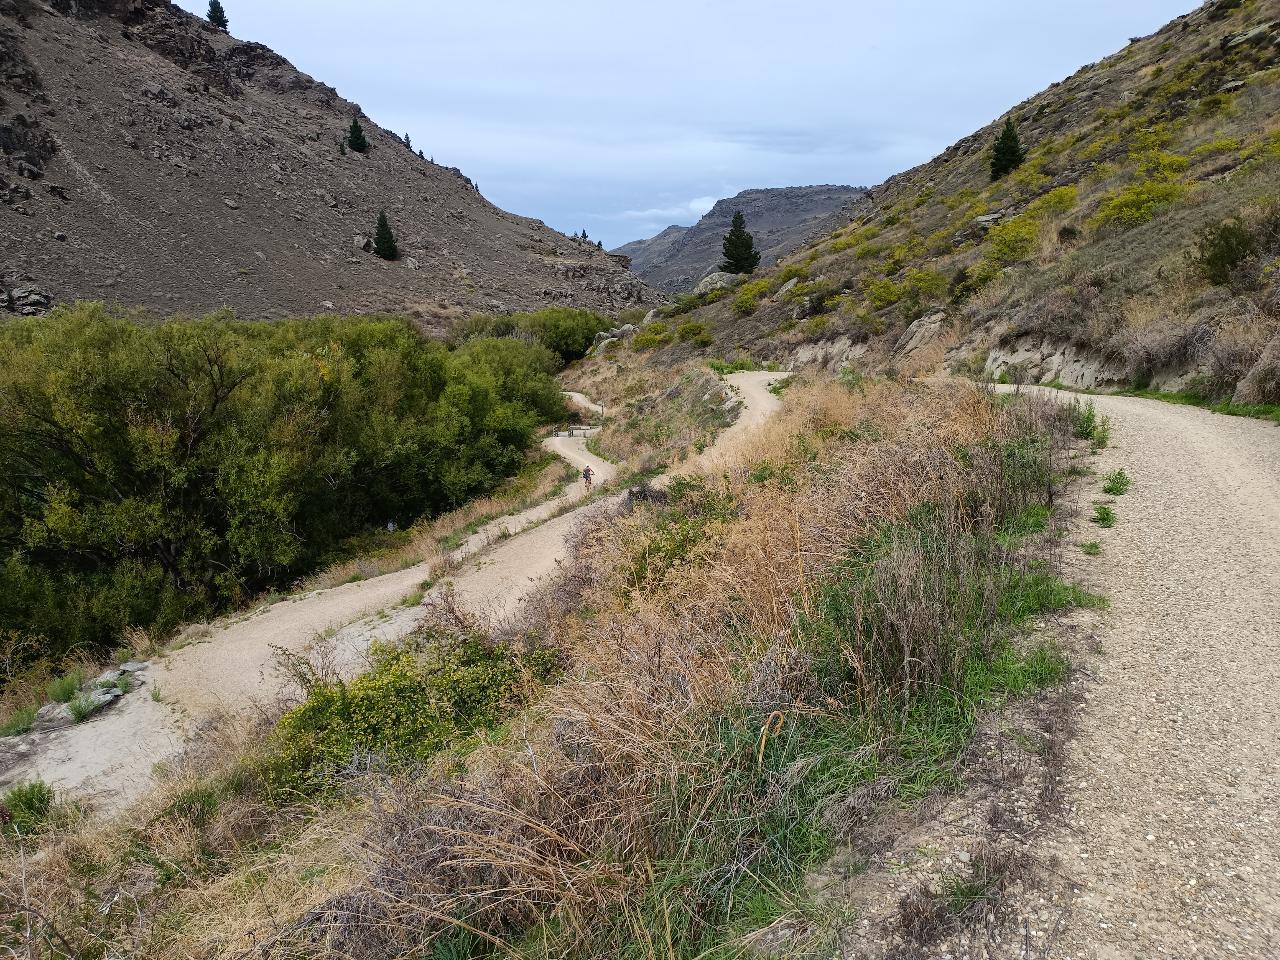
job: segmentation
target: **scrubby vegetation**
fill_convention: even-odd
[[[610,329],[612,325],[609,320],[591,311],[565,307],[553,307],[529,313],[496,315],[477,315],[454,325],[450,337],[452,343],[461,345],[475,339],[498,338],[512,338],[541,345],[556,354],[563,365],[585,356],[590,349],[597,334]]]
[[[522,467],[538,425],[565,415],[553,375],[560,361],[548,348],[511,339],[478,338],[453,348],[424,340],[401,320],[324,318],[268,324],[240,322],[228,315],[160,323],[134,322],[91,304],[0,327],[0,632],[7,666],[118,644],[126,628],[140,626],[161,634],[180,622],[226,608],[264,590],[284,586],[340,554],[347,539],[375,528],[402,527],[485,494]]]
[[[863,369],[919,370],[944,363],[961,371],[973,355],[988,354],[990,363],[976,374],[999,376],[1019,353],[1085,357],[1076,384],[1172,390],[1203,404],[1257,409],[1280,404],[1280,236],[1277,217],[1280,138],[1273,121],[1280,110],[1280,7],[1271,1],[1206,6],[1039,94],[929,162],[892,178],[873,192],[850,223],[741,285],[729,302],[696,307],[721,349],[745,349],[761,360],[798,356],[833,360],[851,344],[867,344],[854,360]],[[1062,361],[1025,362],[1022,378],[1046,383],[1062,373]],[[942,313],[937,332],[917,340],[904,336],[912,321]],[[788,278],[804,279],[781,295]]]
[[[179,771],[124,824],[63,826],[23,872],[16,857],[0,871],[0,907],[19,921],[3,934],[18,951],[57,939],[60,949],[171,957],[233,952],[248,942],[262,956],[684,956],[736,954],[752,931],[793,910],[813,919],[804,937],[829,936],[840,921],[806,899],[804,880],[861,819],[953,787],[961,773],[961,754],[984,710],[1062,679],[1068,666],[1058,650],[1024,641],[1018,626],[1043,612],[1094,599],[1050,575],[1054,488],[1074,426],[1070,416],[1019,398],[1007,403],[975,391],[863,382],[801,384],[788,391],[786,412],[715,478],[689,477],[582,531],[574,560],[544,592],[519,630],[460,621],[446,609],[406,646],[377,650],[364,677],[339,684],[316,665],[294,663],[302,695],[266,730],[249,720]]]

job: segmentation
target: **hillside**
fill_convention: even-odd
[[[1264,405],[1280,402],[1280,218],[1276,201],[1280,154],[1280,0],[1221,0],[1201,7],[1026,101],[930,161],[877,186],[849,222],[758,275],[732,295],[680,301],[639,344],[660,347],[651,362],[664,365],[694,348],[671,337],[676,324],[705,326],[716,353],[729,359],[741,352],[786,365],[926,372],[945,364],[959,372],[1087,387],[1163,388],[1193,402]],[[993,184],[990,173],[992,146],[1007,117],[1016,124],[1026,156],[1023,166]]]
[[[721,243],[735,211],[742,210],[762,256],[762,263],[768,265],[848,220],[850,206],[863,197],[864,189],[846,186],[822,185],[812,186],[745,190],[733,197],[721,200],[692,227],[672,225],[650,239],[633,241],[613,251],[631,258],[633,272],[656,288],[671,293],[688,290],[717,266],[721,256]]]
[[[473,309],[504,310],[564,303],[615,310],[653,298],[616,258],[490,204],[462,172],[430,162],[432,144],[424,137],[425,160],[326,85],[305,75],[263,45],[236,40],[163,0],[54,0],[52,6],[30,0],[0,0],[0,219],[0,307],[32,313],[52,300],[103,299],[164,311],[203,312],[226,305],[252,318],[316,312],[404,311],[419,318],[442,319]],[[398,236],[402,259],[387,264],[362,247],[383,208]],[[371,146],[367,154],[340,150],[340,141],[357,115]]]

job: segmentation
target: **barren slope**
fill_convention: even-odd
[[[650,295],[616,258],[489,204],[462,173],[422,159],[399,139],[363,117],[359,108],[259,44],[240,42],[162,0],[103,0],[55,3],[66,15],[33,0],[0,1],[0,288],[38,289],[57,299],[114,299],[163,311],[201,312],[227,305],[249,317],[336,311],[405,310],[419,317],[445,317],[460,309],[515,309],[559,303],[610,309],[641,302]],[[389,264],[360,248],[355,235],[371,234],[379,211],[385,209],[399,238],[403,259]],[[353,116],[359,116],[372,147],[366,156],[338,148]],[[429,159],[435,145],[424,138],[421,146]]]

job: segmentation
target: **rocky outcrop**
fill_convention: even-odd
[[[1091,389],[1120,385],[1128,382],[1127,372],[1119,365],[1107,362],[1074,344],[1036,335],[1026,335],[1008,345],[995,348],[987,355],[984,374],[993,379],[1007,379],[1019,382],[1047,384],[1057,382],[1076,388]]]
[[[703,296],[719,290],[729,290],[736,286],[740,280],[740,276],[725,272],[715,272],[703,278],[692,291],[695,296]]]
[[[856,204],[867,194],[863,187],[822,185],[814,186],[748,190],[720,201],[693,227],[672,225],[650,239],[630,242],[614,251],[632,257],[632,271],[657,289],[670,293],[690,290],[704,277],[716,270],[721,258],[723,236],[729,229],[734,211],[742,210],[762,258],[762,264],[769,266],[815,237],[823,235],[847,223]]]
[[[6,283],[0,309],[26,313],[44,308],[23,291],[34,291],[53,302],[99,298],[163,312],[203,313],[228,305],[247,317],[267,317],[318,312],[401,311],[428,322],[475,310],[518,310],[565,303],[611,311],[663,299],[626,270],[625,260],[491,205],[462,172],[432,162],[407,147],[399,136],[379,128],[331,87],[306,75],[261,44],[242,42],[163,0],[0,0],[0,212],[7,222],[0,234],[0,264],[26,280]],[[403,259],[390,264],[375,257],[360,238],[372,231],[379,211],[386,210],[400,242]],[[359,116],[371,147],[366,155],[340,148],[352,116]]]

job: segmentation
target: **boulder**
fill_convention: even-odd
[[[372,253],[374,247],[374,242],[372,237],[366,234],[355,234],[352,243],[354,249],[358,252]]]
[[[406,257],[403,262],[408,269],[416,271],[420,269],[420,263],[415,257]]]
[[[120,666],[121,671],[128,673],[137,673],[146,670],[149,665],[147,662],[139,661],[129,661]]]
[[[946,314],[942,311],[919,318],[913,322],[900,338],[895,347],[895,353],[900,354],[910,353],[934,339],[941,330],[946,321]]]
[[[107,686],[114,685],[119,679],[122,674],[122,670],[107,670],[100,674],[95,681],[95,686]]]
[[[723,272],[716,272],[709,275],[699,282],[692,292],[696,296],[702,296],[721,289],[732,289],[738,282],[738,275]]]
[[[777,291],[777,295],[780,297],[784,296],[798,285],[800,281],[798,277],[794,277],[788,281]]]
[[[69,707],[65,704],[51,703],[41,707],[37,713],[31,728],[32,732],[41,732],[53,730],[72,725],[75,721]]]
[[[610,337],[596,343],[592,350],[592,355],[601,355],[616,347],[621,341],[615,337]]]

